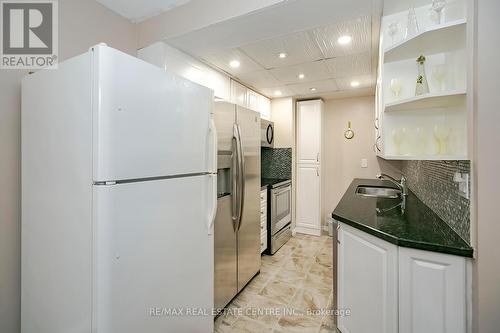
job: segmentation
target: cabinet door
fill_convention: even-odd
[[[298,109],[297,114],[298,125],[297,126],[297,137],[298,159],[298,163],[318,163],[320,162],[322,126],[322,106],[323,102],[320,100],[314,100],[310,101],[297,102]]]
[[[355,229],[344,224],[340,224],[338,239],[338,271],[337,275],[338,299],[338,309],[350,309],[350,316],[338,316],[338,328],[344,333],[357,333],[361,332],[382,333],[390,333],[397,332],[397,301],[397,247],[394,245]]]
[[[236,104],[240,106],[246,107],[248,106],[247,93],[247,88],[239,83],[233,80],[231,80],[231,102]]]
[[[297,206],[296,231],[316,235],[320,235],[321,231],[320,212],[320,168],[316,165],[298,165],[297,171],[297,196],[296,200]]]
[[[400,332],[407,333],[431,332],[436,333],[455,333],[466,332],[466,259],[461,257],[406,248],[399,248],[399,320]]]

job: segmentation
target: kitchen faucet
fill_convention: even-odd
[[[383,173],[378,175],[377,174],[376,178],[381,179],[386,179],[390,181],[398,187],[401,191],[404,197],[408,195],[407,179],[404,175],[402,175],[400,180],[399,181],[392,177],[386,174]]]

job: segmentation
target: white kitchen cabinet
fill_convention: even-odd
[[[321,175],[322,141],[322,120],[323,104],[322,100],[297,101],[297,168],[296,166],[297,173],[296,177],[297,181],[296,192],[296,220],[295,231],[313,235],[321,235],[321,187],[322,179]]]
[[[338,273],[337,277],[338,299],[338,309],[350,309],[350,316],[338,316],[338,328],[344,333],[362,333],[366,332],[377,333],[389,333],[398,332],[398,275],[397,270],[398,248],[394,245],[344,224],[340,224],[338,239]]]
[[[296,213],[296,226],[295,230],[299,232],[319,236],[321,233],[321,222],[320,213],[321,187],[320,166],[312,164],[305,164],[297,166],[297,171]]]
[[[322,116],[323,102],[320,100],[312,100],[310,101],[302,101],[297,103],[297,160],[299,164],[304,163],[320,163],[322,156],[321,157],[322,125]]]
[[[267,189],[263,190],[261,190],[260,196],[261,208],[260,206],[261,212],[260,210],[261,226],[261,254],[266,250],[268,246],[267,241],[268,241],[267,236],[268,232],[267,231]]]
[[[468,333],[470,288],[468,282],[468,259],[463,257],[397,246],[362,231],[339,222],[337,261],[337,305],[339,309],[350,310],[350,316],[338,316],[338,327],[342,333],[356,333],[360,332],[383,333],[397,332],[402,333]]]
[[[425,333],[429,332],[442,333],[466,333],[466,259],[462,257],[413,249],[407,248],[399,248],[399,314],[400,332],[409,333]]]

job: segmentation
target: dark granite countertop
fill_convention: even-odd
[[[275,185],[286,181],[290,181],[290,179],[282,178],[261,178],[261,187],[263,187],[267,186],[267,187]]]
[[[423,203],[410,191],[406,199],[406,208],[403,215],[398,208],[382,213],[377,213],[376,208],[384,209],[392,206],[397,203],[399,199],[386,199],[360,196],[355,193],[357,187],[361,185],[395,187],[391,182],[374,179],[354,179],[332,214],[332,218],[389,242],[400,246],[469,257],[473,256],[473,249],[435,213]]]

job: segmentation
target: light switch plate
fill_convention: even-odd
[[[367,160],[366,158],[362,158],[361,161],[361,168],[367,168]]]
[[[458,183],[459,191],[459,195],[467,199],[469,199],[469,174],[465,173],[462,174],[457,172],[454,176],[453,180]]]

